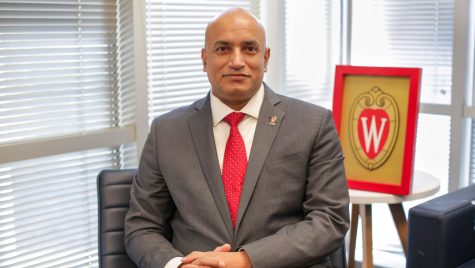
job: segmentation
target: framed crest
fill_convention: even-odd
[[[412,180],[419,100],[421,68],[372,67],[336,65],[333,105],[333,113],[336,126],[345,158],[345,164],[348,186],[352,189],[364,190],[402,195],[409,195]]]

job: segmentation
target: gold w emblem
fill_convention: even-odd
[[[350,117],[349,126],[351,147],[359,163],[369,170],[373,170],[384,164],[390,156],[394,148],[399,130],[400,119],[397,104],[394,98],[377,87],[373,87],[369,91],[359,95],[352,105],[350,112]]]

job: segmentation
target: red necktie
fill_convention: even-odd
[[[231,127],[229,137],[227,141],[224,155],[222,175],[225,192],[228,204],[233,225],[235,227],[241,193],[247,166],[247,158],[245,146],[243,139],[238,129],[239,122],[244,118],[245,114],[238,112],[234,112],[227,115],[224,119]]]

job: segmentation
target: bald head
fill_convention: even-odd
[[[256,18],[246,10],[239,8],[233,8],[225,11],[213,19],[208,25],[206,29],[205,40],[205,48],[202,49],[201,56],[203,64],[203,70],[207,73],[208,79],[212,87],[212,94],[218,98],[225,104],[235,110],[241,110],[261,87],[264,74],[266,70],[270,54],[270,49],[266,48],[264,28]]]
[[[265,35],[265,30],[260,22],[253,14],[246,10],[242,8],[237,7],[233,7],[225,10],[213,18],[208,24],[206,28],[205,37],[205,47],[207,44],[211,34],[215,31],[221,31],[224,25],[234,24],[236,30],[240,27],[252,27],[262,35],[262,44],[265,49],[266,44]]]

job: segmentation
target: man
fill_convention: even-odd
[[[189,106],[178,109],[155,119],[143,151],[137,176],[131,190],[130,208],[126,217],[125,244],[129,256],[142,268],[180,267],[184,268],[251,267],[257,268],[300,267],[332,267],[328,255],[340,247],[348,228],[348,193],[343,165],[343,158],[331,113],[323,108],[276,94],[262,82],[271,51],[265,44],[265,32],[261,24],[244,9],[234,8],[224,12],[208,24],[205,36],[205,47],[202,52],[203,67],[211,84],[211,94]]]

